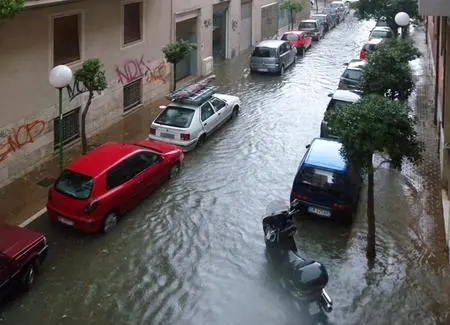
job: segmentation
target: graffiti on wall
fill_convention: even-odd
[[[10,130],[8,137],[0,143],[0,163],[6,160],[11,154],[20,150],[27,145],[35,142],[35,140],[45,132],[47,128],[47,123],[42,120],[36,120],[36,121],[24,124],[16,128]]]
[[[167,68],[165,62],[159,62],[153,65],[145,61],[144,56],[139,59],[134,59],[128,60],[120,66],[116,67],[116,71],[118,82],[124,85],[132,82],[142,78],[148,83],[167,83]]]

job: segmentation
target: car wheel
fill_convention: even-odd
[[[105,234],[110,232],[116,226],[118,221],[118,217],[116,213],[114,212],[109,212],[104,219],[102,225],[102,232],[105,233]]]
[[[233,108],[232,115],[232,119],[238,118],[237,117],[239,113],[239,108],[240,107],[236,106]]]
[[[26,292],[27,291],[32,287],[35,282],[36,278],[36,268],[34,264],[35,263],[30,263],[27,267],[22,280],[23,288]]]
[[[283,75],[284,73],[284,65],[282,65],[279,71],[279,75]]]
[[[176,162],[176,163],[171,169],[169,175],[169,180],[171,180],[175,178],[180,173],[181,167],[180,162]]]
[[[203,146],[204,142],[205,142],[206,138],[205,134],[202,134],[199,139],[198,139],[196,144],[196,148],[201,148],[199,147]]]
[[[301,55],[304,56],[306,51],[305,46],[302,46],[301,51]]]

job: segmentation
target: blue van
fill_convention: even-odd
[[[342,144],[335,139],[315,138],[307,147],[308,149],[301,162],[295,177],[291,193],[290,202],[297,201],[297,205],[296,209],[305,214],[309,214],[325,218],[331,218],[345,222],[351,222],[353,219],[353,214],[357,210],[359,199],[359,195],[362,184],[361,170],[352,164],[347,162],[341,155],[340,151]]]

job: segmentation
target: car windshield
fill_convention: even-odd
[[[316,27],[316,23],[314,22],[301,22],[299,26],[299,29],[315,29]]]
[[[357,81],[361,80],[362,75],[362,71],[360,70],[352,69],[348,69],[344,72],[343,76],[344,78],[353,80]]]
[[[374,38],[389,38],[390,36],[390,32],[388,31],[380,30],[376,30],[371,33],[371,37]]]
[[[305,167],[301,172],[298,181],[302,184],[307,185],[313,189],[320,190],[332,194],[337,194],[337,195],[345,193],[345,179],[342,175],[332,171],[324,169],[309,167]]]
[[[253,53],[253,56],[256,57],[276,57],[276,49],[267,47],[256,47]]]
[[[372,52],[376,50],[377,48],[378,47],[374,44],[366,44],[363,46],[363,50],[367,52]]]
[[[340,108],[345,106],[353,104],[351,103],[353,102],[344,101],[333,99],[332,99],[329,104],[327,108],[327,111],[334,110],[332,109]]]
[[[195,111],[192,109],[174,106],[167,106],[164,110],[158,117],[155,121],[155,123],[163,125],[181,128],[188,128],[190,125],[194,115]]]
[[[292,34],[284,34],[281,39],[281,40],[290,41],[297,41],[299,39],[298,35]]]
[[[91,195],[93,187],[94,182],[94,178],[79,173],[73,172],[69,170],[65,170],[55,183],[55,189],[59,192],[77,199],[83,200],[88,199]]]

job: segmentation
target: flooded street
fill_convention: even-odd
[[[186,155],[183,171],[177,179],[163,187],[124,218],[113,232],[105,236],[83,235],[50,225],[46,217],[31,226],[48,234],[50,249],[48,259],[38,280],[32,291],[6,305],[0,313],[0,324],[15,325],[50,325],[201,324],[269,324],[288,325],[309,323],[312,319],[304,319],[291,292],[283,288],[276,265],[271,265],[266,258],[261,221],[274,202],[287,206],[292,182],[300,160],[312,138],[319,136],[320,122],[329,99],[328,94],[336,89],[345,62],[356,57],[374,23],[357,21],[350,15],[346,21],[333,30],[282,76],[248,75],[248,53],[215,67],[220,92],[238,95],[243,103],[239,117],[216,133],[202,148]],[[297,243],[304,255],[324,263],[331,275],[327,291],[334,300],[334,310],[328,317],[327,324],[446,324],[450,322],[450,277],[442,227],[436,227],[428,205],[421,197],[426,188],[413,186],[409,177],[387,169],[380,169],[376,174],[377,261],[374,269],[368,270],[365,254],[366,239],[365,190],[363,194],[359,214],[351,229],[332,223],[298,219]]]

